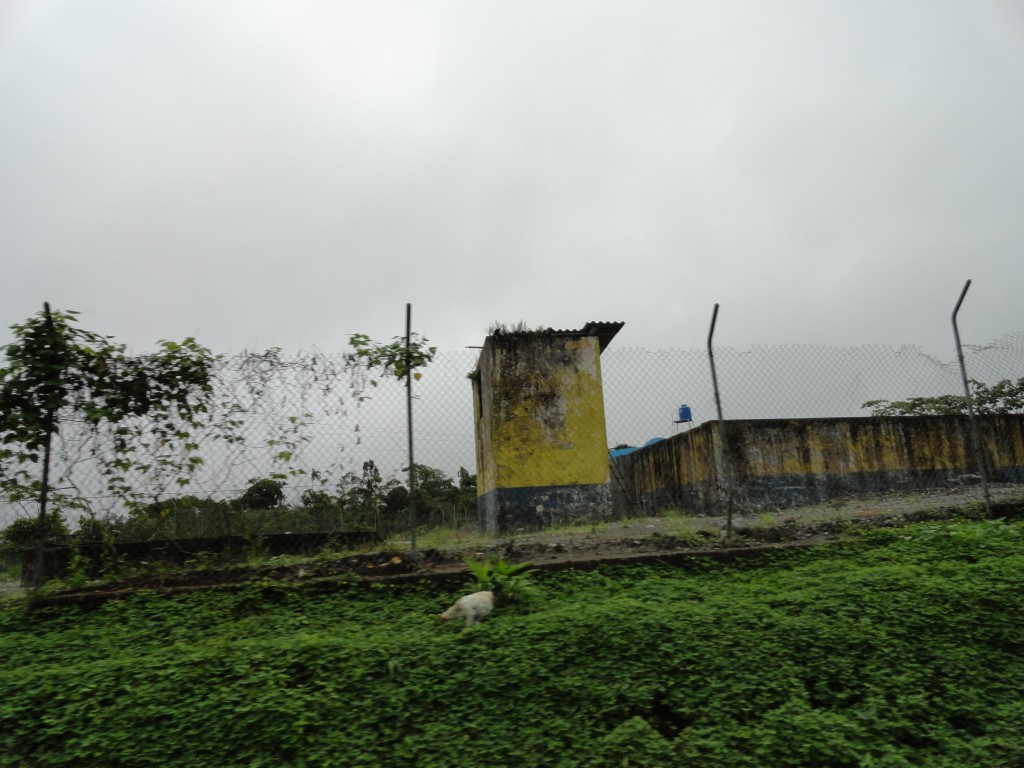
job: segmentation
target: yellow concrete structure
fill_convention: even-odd
[[[487,337],[473,378],[477,467],[478,504],[482,527],[491,532],[538,528],[551,524],[605,518],[610,512],[609,472],[600,363],[600,354],[623,323],[588,323],[583,329],[568,331],[557,330],[496,332]]]

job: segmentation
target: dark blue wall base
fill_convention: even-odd
[[[933,470],[929,471],[832,474],[795,474],[746,479],[737,486],[734,511],[741,514],[815,504],[847,497],[867,496],[889,492],[912,492],[980,485],[980,477],[962,470]],[[643,493],[632,499],[613,481],[614,508],[618,516],[645,515],[659,515],[670,509],[697,515],[721,515],[725,513],[725,496],[711,483],[695,483]],[[1024,468],[1002,468],[993,473],[992,483],[1024,483]]]
[[[525,530],[536,530],[552,526],[590,523],[610,519],[612,507],[610,490],[608,484],[586,484],[582,485],[495,489],[478,497],[478,514],[481,528],[491,534],[502,534]]]

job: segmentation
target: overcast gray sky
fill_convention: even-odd
[[[949,316],[966,278],[975,280],[960,316],[964,341],[981,343],[1024,327],[1024,0],[588,1],[383,0],[317,2],[232,0],[0,0],[0,344],[10,339],[7,327],[50,303],[85,312],[82,323],[143,351],[160,339],[193,335],[219,353],[271,346],[341,351],[352,331],[387,339],[404,331],[404,302],[412,301],[416,328],[445,350],[479,343],[495,320],[568,328],[594,320],[625,320],[617,345],[703,347],[714,302],[722,305],[716,340],[719,345],[911,343],[948,359],[953,355]]]

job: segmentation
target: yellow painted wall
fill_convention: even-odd
[[[963,419],[909,417],[898,419],[839,419],[733,422],[729,424],[730,439],[734,441],[734,468],[739,477],[765,477],[796,474],[831,474],[947,470],[964,470],[973,464],[967,421]],[[997,465],[1012,466],[1022,453],[997,449],[996,442],[991,442],[991,449]]]
[[[563,337],[546,334],[526,334],[519,336],[487,338],[478,369],[479,385],[474,387],[477,448],[478,492],[481,496],[494,489],[601,484],[609,480],[598,338],[592,337]]]
[[[829,487],[848,493],[919,487],[930,482],[940,485],[961,475],[977,473],[968,420],[955,417],[880,418],[726,421],[729,464],[737,490],[770,505],[775,487],[785,496],[802,483],[810,490]],[[711,422],[615,460],[613,489],[624,502],[649,511],[676,506],[708,510],[719,502],[715,447],[718,439],[717,423]],[[982,442],[995,481],[1024,483],[1024,415],[979,417]]]

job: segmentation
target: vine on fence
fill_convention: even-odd
[[[409,334],[408,346],[404,337],[396,337],[389,343],[373,342],[367,334],[351,334],[348,341],[355,351],[349,354],[347,358],[350,370],[356,372],[377,370],[384,376],[390,376],[400,380],[405,379],[411,371],[413,380],[420,380],[423,374],[416,369],[424,367],[432,361],[437,351],[436,346],[428,346],[429,340],[416,333]],[[357,393],[358,400],[368,399],[362,390]],[[377,380],[371,377],[367,382],[374,387],[378,386]]]

